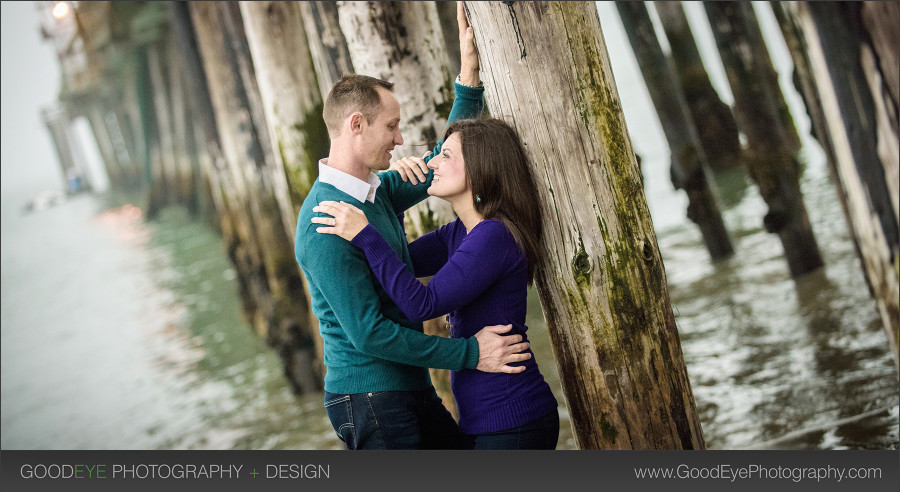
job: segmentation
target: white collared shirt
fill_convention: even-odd
[[[319,181],[331,185],[354,198],[360,202],[368,201],[374,203],[376,192],[381,183],[380,178],[375,174],[370,172],[366,181],[361,180],[351,175],[327,165],[327,158],[319,160]]]

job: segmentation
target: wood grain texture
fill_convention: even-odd
[[[240,8],[251,52],[263,110],[269,131],[270,143],[273,150],[273,184],[288,235],[293,238],[296,227],[296,218],[303,200],[318,175],[318,160],[328,154],[328,138],[321,115],[322,103],[310,54],[299,2],[267,2],[240,2]]]
[[[515,2],[511,6],[498,2],[474,2],[465,4],[476,35],[488,103],[493,115],[513,124],[523,140],[537,178],[545,226],[544,259],[538,267],[537,283],[578,445],[581,449],[702,449],[704,443],[681,348],[658,247],[631,142],[626,127],[595,6],[585,2]]]
[[[722,101],[713,87],[708,74],[704,66],[681,2],[658,1],[653,3],[658,14],[671,50],[671,54],[693,121],[696,126],[705,152],[713,169],[720,170],[736,168],[742,166],[742,153],[737,124],[729,106]]]
[[[687,215],[699,228],[708,252],[713,260],[723,259],[732,255],[734,251],[721,214],[708,160],[695,127],[672,62],[664,53],[656,35],[646,5],[641,2],[616,2],[619,14],[660,122],[670,150],[670,165],[672,182],[676,189],[684,190],[688,199]]]
[[[800,185],[800,164],[797,158],[797,145],[792,143],[792,123],[788,129],[780,89],[773,88],[771,61],[765,49],[752,6],[737,2],[703,2],[735,101],[734,110],[738,125],[747,138],[747,156],[745,160],[748,172],[769,208],[762,220],[767,231],[778,235],[792,276],[796,277],[820,268],[824,264],[806,210]]]
[[[435,5],[431,2],[338,2],[339,20],[356,73],[375,77],[395,83],[394,94],[400,104],[401,128],[404,144],[393,150],[394,159],[410,156],[422,156],[442,136],[453,99],[453,81],[457,75],[451,72]],[[413,239],[456,218],[448,202],[430,197],[407,212],[407,231]]]
[[[274,160],[274,155],[239,5],[232,3],[213,3],[197,2],[190,5],[216,117],[217,129],[224,150],[223,172],[230,187],[227,194],[235,240],[227,245],[229,255],[236,266],[245,315],[252,326],[270,345],[278,347],[289,380],[295,392],[319,391],[321,385],[309,312],[309,303],[303,291],[303,282],[293,256],[292,240],[284,227],[273,184],[278,168]]]
[[[858,249],[866,279],[879,309],[889,346],[894,356],[894,362],[900,378],[900,350],[898,344],[900,333],[900,249],[896,217],[892,208],[889,180],[899,164],[896,160],[883,160],[878,154],[877,112],[886,110],[889,103],[888,91],[872,93],[867,77],[874,76],[875,67],[870,65],[868,74],[861,68],[863,51],[859,44],[860,19],[846,10],[860,8],[855,4],[814,5],[804,2],[791,3],[787,12],[806,51],[807,59],[797,65],[808,64],[808,81],[803,85],[810,94],[805,96],[805,100],[819,101],[821,125],[827,132],[838,179],[840,196],[847,211],[849,225]],[[861,132],[860,128],[871,128],[872,132]],[[837,32],[843,33],[838,38],[831,35]]]

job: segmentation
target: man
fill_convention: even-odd
[[[397,216],[426,197],[433,172],[423,184],[404,183],[396,171],[376,175],[372,172],[389,168],[392,148],[404,142],[401,134],[399,104],[391,92],[393,84],[367,76],[347,75],[334,85],[325,102],[323,116],[332,142],[328,158],[320,161],[319,174],[299,213],[295,246],[295,256],[308,281],[313,307],[324,342],[325,362],[325,408],[336,431],[349,449],[424,449],[464,447],[464,441],[452,416],[447,412],[432,385],[426,367],[460,370],[466,368],[494,372],[519,372],[525,368],[506,365],[531,358],[529,354],[521,354],[528,346],[519,335],[501,336],[510,326],[486,327],[469,340],[424,335],[422,325],[406,318],[371,274],[362,251],[336,236],[316,233],[312,217],[325,217],[312,209],[324,200],[345,201],[363,209],[369,221],[411,268],[411,262],[404,230]],[[474,39],[460,2],[458,14],[462,60],[450,121],[478,115],[483,106]]]

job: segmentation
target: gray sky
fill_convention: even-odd
[[[2,97],[0,104],[2,111],[2,126],[0,130],[0,184],[3,196],[16,189],[33,193],[51,189],[61,189],[63,185],[52,143],[40,117],[40,107],[53,104],[58,93],[60,74],[52,44],[41,39],[38,12],[34,2],[11,2],[5,1],[0,4],[2,23],[2,34],[0,66]]]

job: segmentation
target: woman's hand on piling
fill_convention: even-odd
[[[480,85],[479,70],[479,63],[477,51],[475,44],[474,31],[469,25],[463,2],[459,0],[457,7],[457,16],[460,48],[461,62],[460,82],[465,85],[474,87]]]
[[[311,223],[321,224],[328,227],[319,227],[315,230],[319,233],[337,235],[346,240],[350,241],[358,235],[360,231],[368,225],[368,221],[363,211],[356,207],[345,202],[323,201],[312,210],[315,212],[326,214],[332,217],[312,217]]]
[[[479,350],[479,359],[476,369],[484,372],[503,373],[520,373],[525,371],[525,366],[511,366],[507,364],[525,361],[531,358],[531,353],[524,352],[529,348],[529,343],[522,341],[523,337],[517,334],[505,336],[500,334],[511,330],[513,325],[497,325],[486,327],[474,335],[478,342]]]
[[[424,183],[429,170],[424,158],[412,157],[405,157],[391,164],[390,170],[394,170],[399,172],[401,179],[405,182],[409,181],[414,184]]]

